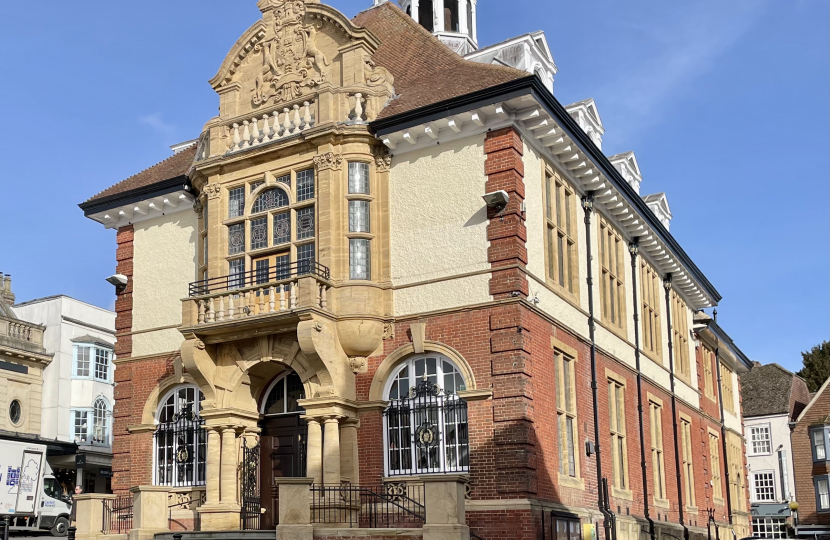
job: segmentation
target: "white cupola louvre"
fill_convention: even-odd
[[[399,0],[400,7],[418,23],[437,37],[451,49],[462,56],[477,50],[476,0]],[[376,6],[384,0],[375,0]]]

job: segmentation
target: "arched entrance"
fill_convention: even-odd
[[[287,370],[275,378],[263,394],[260,406],[260,412],[263,416],[260,425],[261,429],[260,448],[260,483],[262,499],[262,507],[266,509],[261,520],[261,528],[273,530],[278,523],[278,501],[279,479],[287,477],[302,477],[306,475],[306,466],[307,424],[300,416],[306,411],[298,404],[298,400],[305,398],[305,390],[299,375],[291,370]]]

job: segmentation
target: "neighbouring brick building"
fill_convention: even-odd
[[[373,535],[431,539],[586,538],[704,537],[709,519],[742,537],[749,533],[739,375],[752,365],[715,322],[700,310],[715,306],[721,297],[668,231],[671,214],[665,194],[639,196],[642,178],[633,152],[607,157],[600,151],[604,129],[593,99],[562,106],[552,94],[556,67],[541,32],[478,49],[475,0],[380,2],[351,19],[315,0],[259,0],[262,17],[238,40],[210,82],[219,95],[219,115],[209,120],[198,140],[176,147],[174,156],[99,193],[81,205],[87,216],[117,231],[117,270],[126,284],[118,289],[113,489],[136,497],[133,526],[139,536],[171,529],[276,529],[279,538]],[[145,510],[164,501],[170,506],[169,521]]]
[[[792,428],[791,439],[794,467],[795,488],[798,502],[798,523],[796,528],[799,537],[823,537],[830,534],[830,461],[828,457],[830,426],[830,394],[827,390],[830,379],[828,379],[812,397],[809,403],[798,416]]]

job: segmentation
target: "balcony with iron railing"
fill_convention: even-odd
[[[301,310],[313,309],[329,311],[328,291],[331,286],[329,268],[313,261],[300,261],[285,265],[281,265],[265,270],[255,270],[192,282],[189,286],[189,297],[183,300],[183,327],[201,331],[247,322],[255,323],[270,322]]]

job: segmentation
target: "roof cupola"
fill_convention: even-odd
[[[400,7],[418,23],[437,37],[451,49],[457,53],[463,56],[478,49],[477,43],[476,0],[399,0]],[[375,6],[387,0],[374,0]]]

